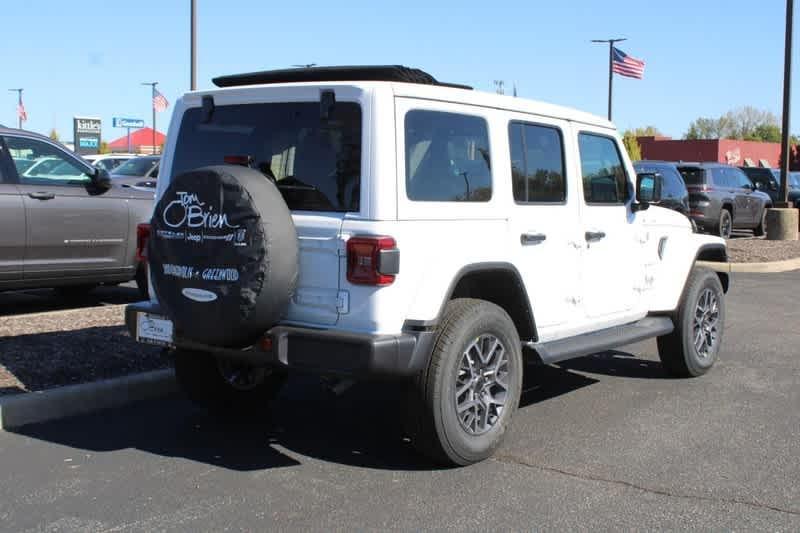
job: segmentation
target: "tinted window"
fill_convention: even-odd
[[[752,186],[752,183],[746,175],[742,171],[737,168],[729,168],[725,170],[731,175],[731,181],[735,184],[734,186],[739,188],[750,187]]]
[[[20,184],[45,185],[84,185],[91,180],[86,168],[62,151],[46,142],[22,137],[6,137],[6,143],[18,172]]]
[[[129,160],[117,167],[113,172],[115,175],[126,176],[144,176],[158,163],[159,159],[150,157],[138,157]]]
[[[173,161],[172,176],[201,166],[225,164],[226,160],[244,164],[263,173],[266,179],[274,180],[290,209],[321,211],[358,211],[360,198],[361,122],[361,108],[357,103],[336,102],[327,120],[320,120],[320,102],[217,105],[207,122],[201,108],[187,109],[182,120]]]
[[[584,196],[586,203],[604,203],[609,204],[624,203],[628,198],[627,178],[619,151],[615,140],[611,138],[582,132],[579,136],[579,146],[581,162]]]
[[[679,167],[679,171],[684,181],[687,186],[696,185],[704,185],[706,182],[706,169],[695,167]]]
[[[512,122],[509,127],[509,135],[511,151],[512,173],[514,200],[518,202],[563,202],[566,198],[566,188],[564,176],[564,158],[561,132],[557,128]]]
[[[409,199],[419,201],[446,201],[450,202],[487,201],[491,198],[491,170],[487,122],[479,117],[450,113],[415,110],[407,113],[405,119],[405,146],[406,190]]]

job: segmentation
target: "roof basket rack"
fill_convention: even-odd
[[[419,69],[396,65],[385,65],[381,66],[340,66],[299,68],[275,70],[230,75],[213,78],[213,83],[219,87],[226,87],[267,84],[306,82],[374,81],[399,82],[432,85],[472,90],[471,86],[440,82],[431,75]]]

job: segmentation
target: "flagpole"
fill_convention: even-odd
[[[141,85],[146,85],[151,86],[151,96],[152,118],[152,155],[156,155],[156,111],[154,103],[154,99],[156,94],[156,86],[159,82],[142,82]]]
[[[18,106],[17,110],[18,120],[18,129],[22,129],[22,115],[20,111],[22,104],[22,99],[21,95],[24,89],[22,88],[18,88],[20,89],[9,89],[9,91],[16,92],[18,92]]]
[[[614,39],[595,39],[590,42],[597,43],[608,43],[609,45],[608,81],[608,120],[612,121],[613,83],[613,51],[615,43],[627,40],[626,38],[618,38]]]

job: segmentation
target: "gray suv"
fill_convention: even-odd
[[[146,293],[146,278],[141,261],[136,258],[137,224],[148,220],[153,204],[153,192],[120,187],[112,183],[106,171],[91,166],[61,145],[43,136],[27,131],[0,127],[0,261],[0,290],[53,287],[72,295],[80,294],[100,284],[115,284],[137,279],[141,292]]]
[[[752,230],[757,237],[765,234],[765,225],[766,209],[772,206],[772,201],[768,195],[757,190],[745,173],[737,167],[716,163],[685,163],[677,165],[689,193],[690,216],[701,231],[729,238],[733,229],[743,229]]]

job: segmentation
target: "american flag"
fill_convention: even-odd
[[[21,99],[17,107],[17,114],[19,119],[23,122],[27,121],[27,113],[24,106],[23,101],[22,103]]]
[[[157,89],[153,88],[153,109],[159,112],[162,112],[166,110],[169,104],[167,100]]]
[[[645,65],[644,61],[629,56],[622,51],[615,47],[614,46],[613,51],[612,71],[623,76],[639,79],[643,78],[644,69]]]

